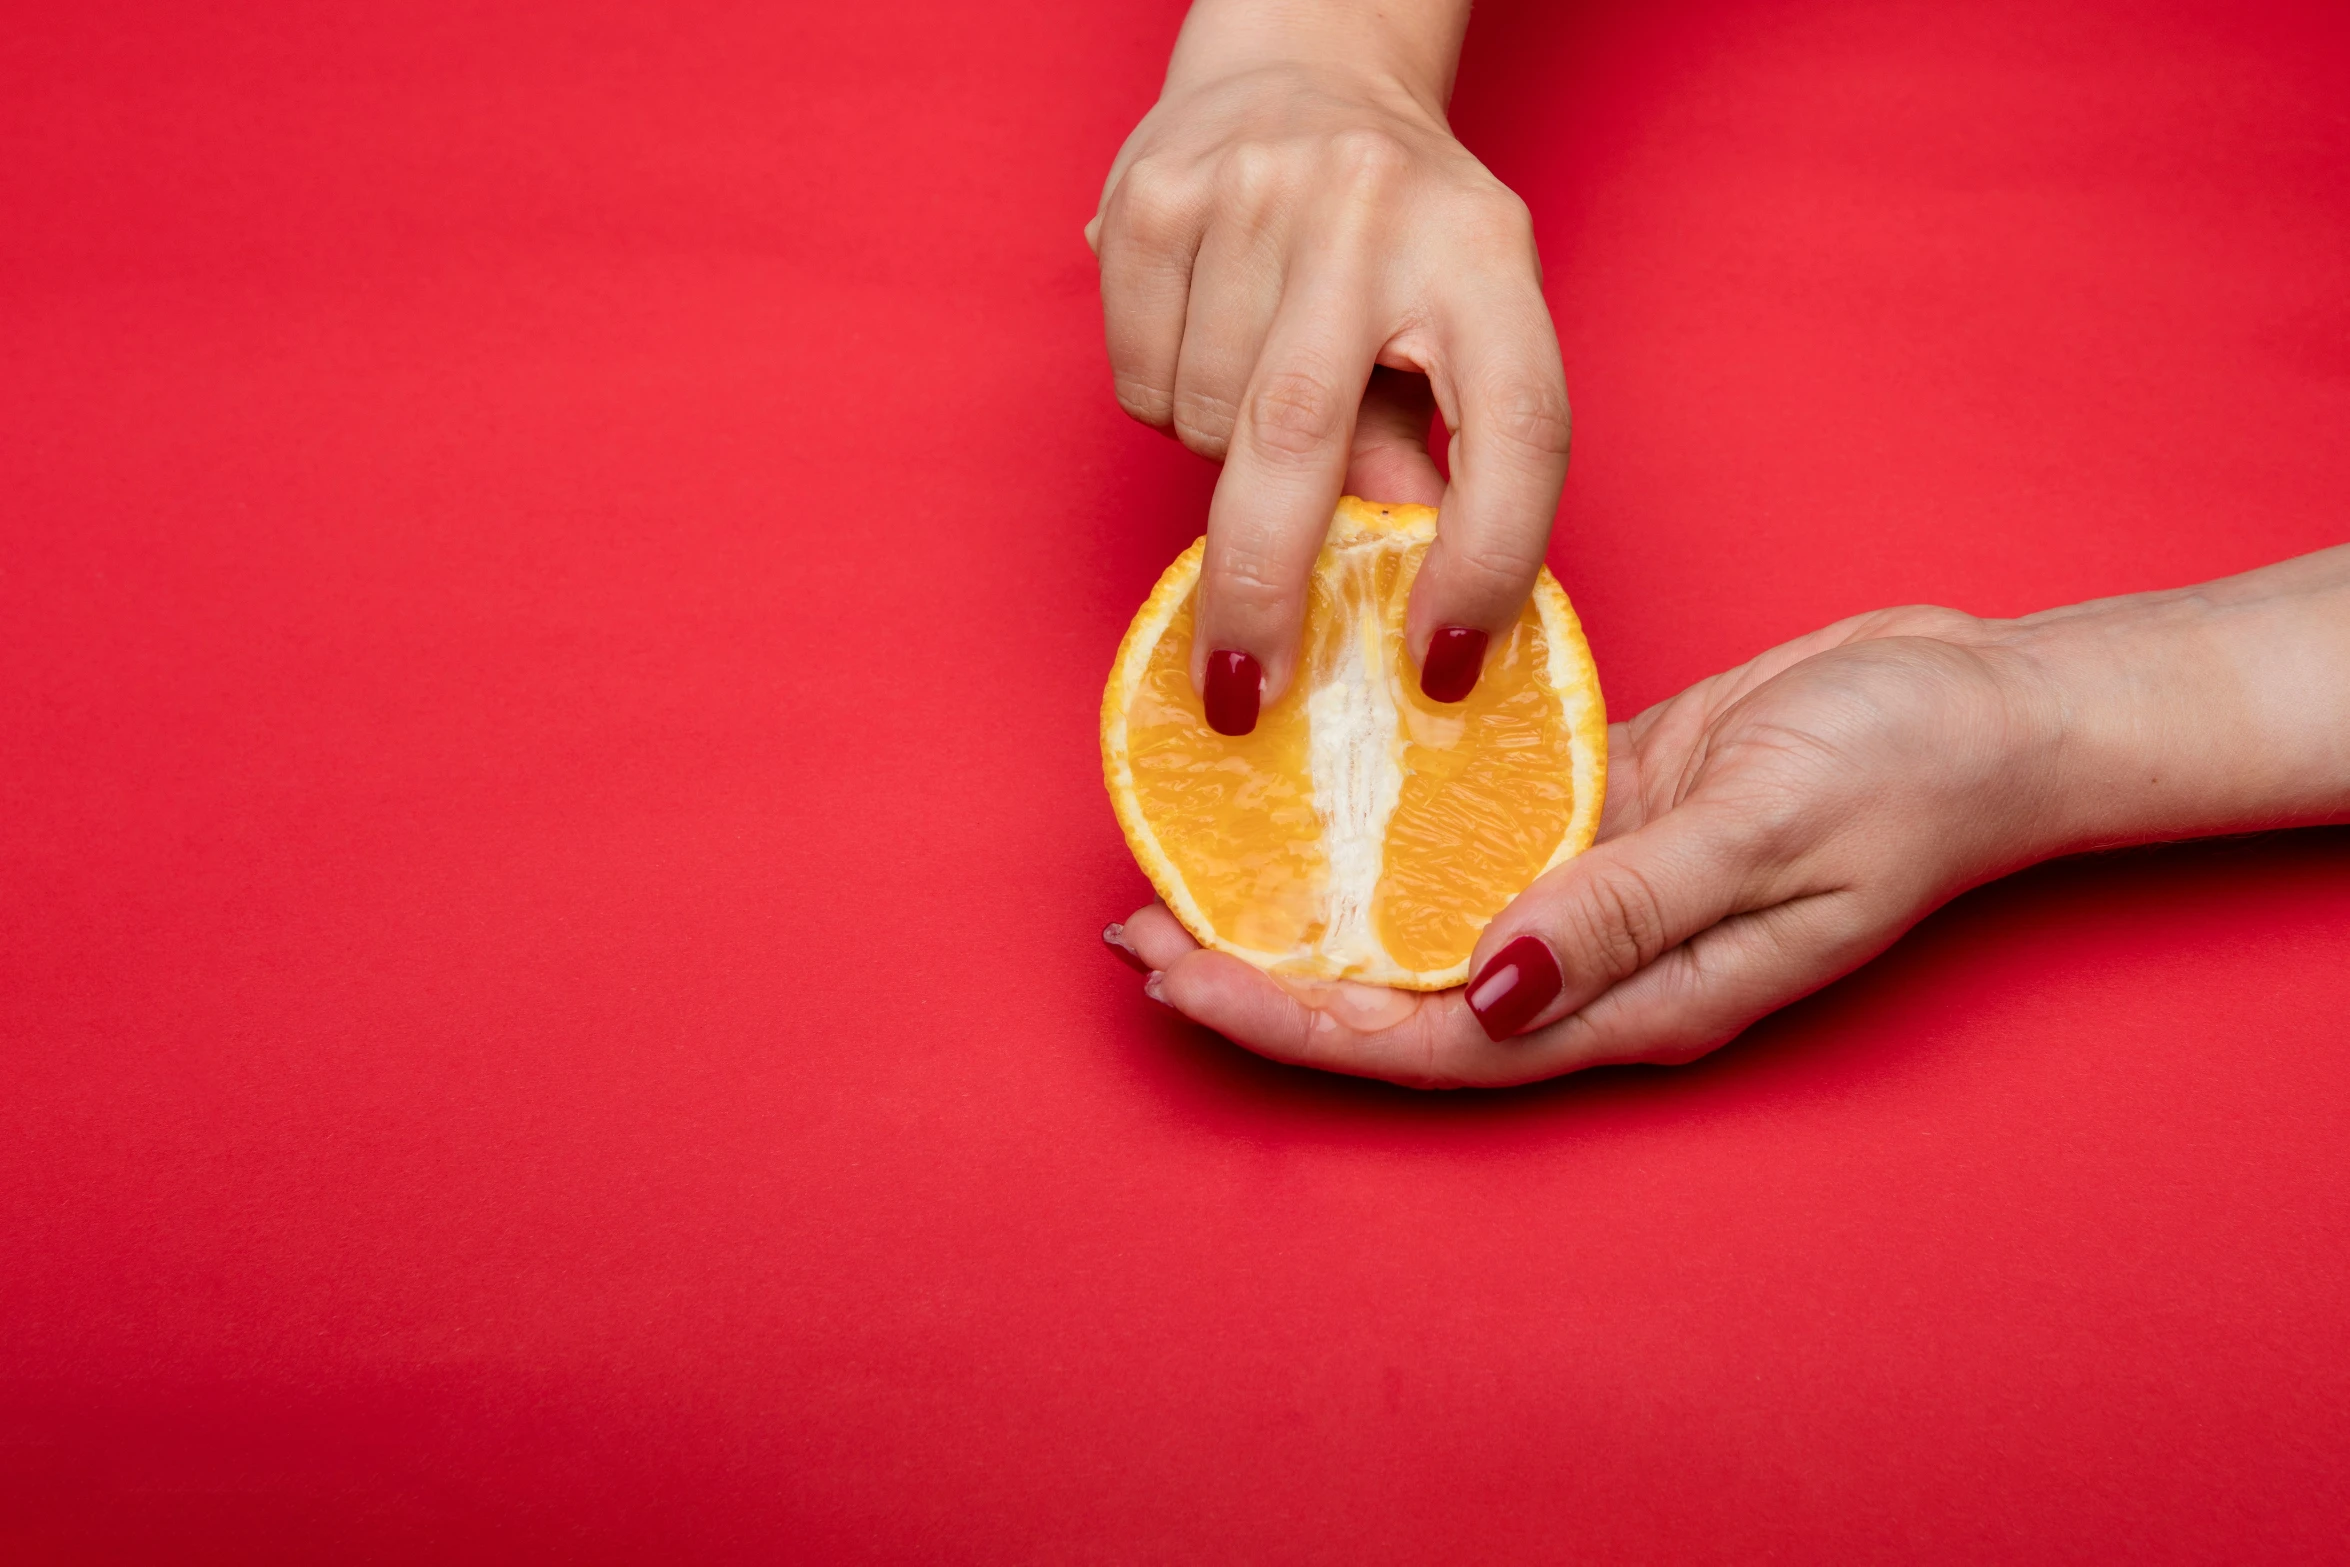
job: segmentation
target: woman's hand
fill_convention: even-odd
[[[1415,586],[1406,635],[1430,696],[1457,701],[1474,686],[1486,639],[1519,613],[1542,561],[1566,466],[1569,409],[1525,207],[1452,137],[1443,113],[1468,7],[1460,0],[1328,0],[1302,7],[1201,0],[1185,24],[1162,96],[1119,152],[1087,236],[1100,258],[1107,339],[1119,399],[1128,412],[1225,465],[1210,512],[1192,673],[1217,728],[1242,734],[1292,677],[1310,570],[1339,494],[1442,505],[1441,531]],[[1433,409],[1453,433],[1448,487],[1425,451]]]
[[[1491,923],[1472,957],[1470,986],[1418,999],[1357,985],[1287,988],[1234,957],[1200,949],[1161,904],[1128,920],[1122,937],[1159,974],[1156,997],[1263,1055],[1422,1086],[1504,1085],[1613,1061],[1684,1061],[1719,1045],[1755,1019],[1856,967],[1957,891],[2028,859],[2053,754],[2052,703],[2036,697],[2027,666],[1969,616],[1922,609],[1861,618],[1786,645],[1610,729],[1609,796],[1595,847],[1544,876]]]
[[[1150,970],[1152,996],[1272,1058],[1422,1086],[1506,1085],[1613,1061],[1685,1062],[1870,958],[1956,892],[2039,859],[2087,846],[2350,818],[2350,546],[2184,592],[2112,600],[2000,623],[1939,609],[1897,609],[1842,622],[1699,684],[1610,732],[1609,794],[1596,846],[1544,876],[1491,922],[1474,953],[1468,987],[1422,998],[1360,985],[1283,985],[1232,956],[1200,949],[1161,904],[1104,934]]]

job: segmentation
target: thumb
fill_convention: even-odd
[[[1678,945],[1733,914],[1775,901],[1763,884],[1766,871],[1753,829],[1720,807],[1685,804],[1630,833],[1597,846],[1541,877],[1493,920],[1478,943],[1464,999],[1489,1038],[1499,1041],[1570,1015]]]

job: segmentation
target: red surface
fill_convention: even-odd
[[[2060,864],[1965,898],[1869,968],[1692,1070],[1605,1073],[1526,1093],[1430,1097],[1270,1067],[1151,1008],[1094,934],[1141,899],[1095,771],[1097,685],[1128,612],[1202,518],[1210,471],[1115,412],[1080,227],[1112,149],[1157,82],[1172,5],[579,6],[95,4],[11,16],[0,87],[0,1555],[13,1562],[2340,1560],[2350,1461],[2350,833],[2309,833]],[[1534,204],[1577,399],[1579,456],[1552,562],[1582,606],[1617,712],[1844,611],[1920,598],[1994,612],[2196,579],[2339,540],[2350,512],[2350,24],[2338,4],[1527,4],[1483,6],[1461,88],[1463,132]]]

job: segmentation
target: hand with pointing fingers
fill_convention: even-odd
[[[2350,818],[2350,545],[2181,593],[2143,595],[1997,622],[1930,608],[1863,615],[1774,650],[1611,729],[1607,807],[1595,846],[1545,875],[1493,919],[1477,946],[1465,989],[1422,997],[1358,985],[1286,983],[1196,943],[1160,904],[1104,933],[1160,1000],[1267,1056],[1424,1086],[1518,1083],[1608,1061],[1686,1061],[1869,958],[1957,891],[2035,860],[2085,846]],[[1458,702],[1474,688],[1488,639],[1517,616],[1537,578],[1565,472],[1570,421],[1526,208],[1452,137],[1445,116],[1468,0],[1195,0],[1159,98],[1118,154],[1087,236],[1100,261],[1107,343],[1119,399],[1131,414],[1221,462],[1199,582],[1191,674],[1213,728],[1242,735],[1294,676],[1309,575],[1339,494],[1440,506],[1438,533],[1412,587],[1405,637],[1428,697]],[[1425,445],[1435,412],[1453,434],[1447,484]]]
[[[1467,17],[1463,0],[1327,0],[1311,7],[1200,0],[1185,23],[1161,98],[1120,150],[1087,235],[1100,260],[1108,348],[1120,402],[1132,414],[1224,464],[1209,515],[1192,673],[1214,726],[1241,734],[1292,679],[1311,568],[1340,493],[1441,506],[1439,533],[1413,588],[1406,638],[1430,697],[1457,702],[1473,689],[1487,640],[1518,615],[1542,562],[1566,467],[1569,420],[1563,377],[1525,207],[1453,138],[1442,114]],[[1448,486],[1425,450],[1433,411],[1452,433]]]

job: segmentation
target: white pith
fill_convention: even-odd
[[[1394,966],[1371,924],[1372,904],[1384,866],[1385,834],[1404,787],[1403,748],[1379,609],[1370,599],[1369,569],[1347,570],[1343,582],[1349,616],[1346,635],[1338,657],[1306,699],[1313,805],[1321,821],[1327,868],[1325,933],[1320,944],[1323,956],[1343,972],[1378,972]]]

